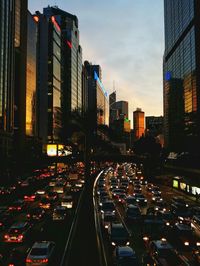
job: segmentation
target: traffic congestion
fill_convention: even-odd
[[[184,197],[171,188],[152,183],[150,179],[147,180],[143,175],[143,166],[132,163],[123,163],[121,164],[113,164],[103,170],[98,176],[94,185],[94,208],[97,222],[96,225],[99,229],[99,240],[101,241],[102,255],[105,259],[105,265],[131,266],[136,265],[167,265],[171,266],[180,265],[200,265],[200,209],[199,204],[189,199]]]
[[[54,265],[59,265],[62,258],[69,231],[74,217],[74,212],[78,203],[85,182],[84,177],[84,170],[82,164],[77,163],[73,165],[61,167],[49,167],[46,169],[35,170],[32,174],[25,178],[18,178],[15,183],[7,187],[0,187],[0,198],[1,202],[0,211],[0,266],[11,266]]]

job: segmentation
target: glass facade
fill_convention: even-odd
[[[165,0],[165,49],[163,69],[164,89],[164,117],[165,139],[165,146],[174,151],[194,151],[198,135],[198,125],[199,121],[197,113],[198,102],[197,99],[198,88],[197,83],[197,67],[197,56],[196,33],[196,26],[194,18],[195,10],[195,0]]]
[[[68,36],[72,36],[71,37],[70,41],[71,45],[70,51],[71,53],[70,59],[71,63],[70,69],[71,67],[71,111],[77,110],[81,110],[82,108],[82,50],[79,44],[79,32],[76,26],[74,21],[73,20],[72,27],[68,33]]]
[[[107,96],[106,96],[101,87],[98,83],[97,81],[96,83],[96,92],[97,110],[97,124],[105,125],[109,125],[109,104]]]
[[[29,12],[28,14],[28,18],[27,47],[27,57],[26,78],[26,135],[29,136],[35,136],[36,134],[36,67],[37,45],[37,25],[32,16]]]
[[[13,118],[14,86],[13,82],[14,78],[14,30],[13,26],[14,22],[14,16],[13,12],[14,8],[13,4],[13,0],[2,0],[0,3],[0,146],[1,154],[8,154],[11,144],[11,136],[13,132]]]
[[[50,44],[49,42],[49,51],[48,60],[49,64],[48,67],[48,142],[51,143],[55,143],[60,141],[62,123],[61,125],[61,118],[62,120],[61,113],[61,35],[60,31],[58,27],[55,22],[54,24],[52,18],[50,18],[49,29],[49,33],[52,34],[50,38],[51,42]]]

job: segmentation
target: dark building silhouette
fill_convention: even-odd
[[[199,153],[200,137],[200,53],[200,1],[196,0],[185,1],[179,0],[165,0],[164,3],[165,27],[165,49],[163,65],[164,93],[164,123],[165,145],[169,150],[176,151],[188,151],[192,153]]]
[[[161,134],[163,134],[163,116],[146,116],[145,118],[145,122],[146,134],[151,136],[156,137]]]
[[[14,48],[15,34],[15,5],[13,0],[2,0],[0,3],[0,65],[0,146],[1,156],[8,156],[11,154],[13,145],[14,121],[14,58],[15,52]]]

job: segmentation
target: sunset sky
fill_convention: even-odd
[[[56,5],[60,8],[77,16],[79,20],[80,41],[83,51],[83,60],[87,60],[102,67],[103,83],[109,94],[113,91],[113,84],[115,84],[115,89],[117,93],[117,100],[125,100],[129,102],[129,119],[133,120],[132,112],[138,107],[142,108],[146,115],[162,115],[163,111],[162,74],[162,59],[164,51],[164,31],[163,0],[103,0],[99,1],[91,0],[29,0],[29,10],[33,13],[38,10],[42,11],[43,7]]]

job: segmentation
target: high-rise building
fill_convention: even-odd
[[[135,140],[137,140],[144,135],[144,128],[145,114],[142,110],[141,108],[137,108],[136,111],[133,112],[133,118],[134,132]]]
[[[13,141],[14,117],[14,44],[15,36],[14,27],[15,23],[14,18],[15,12],[14,0],[2,0],[0,3],[0,150],[1,156],[7,156],[11,154],[11,152]]]
[[[26,75],[26,103],[25,120],[26,118],[25,125],[25,133],[27,137],[37,137],[37,112],[36,114],[37,108],[37,89],[36,91],[37,83],[37,79],[36,81],[37,75],[37,22],[34,18],[30,12],[28,12],[27,23],[28,23],[27,36],[27,54]]]
[[[51,143],[60,143],[61,141],[62,117],[61,100],[62,102],[61,84],[61,32],[60,27],[58,23],[60,16],[58,15],[54,16],[44,15],[37,12],[34,17],[38,22],[39,45],[38,54],[38,88],[39,124],[38,128],[39,136],[44,144]]]
[[[163,65],[164,93],[164,123],[165,145],[169,150],[176,151],[187,151],[195,153],[199,153],[200,137],[200,53],[200,1],[196,0],[183,1],[181,0],[165,0],[164,3],[165,27],[165,49]]]
[[[116,103],[112,105],[115,107],[112,107],[118,111],[118,115],[117,119],[123,118],[127,118],[128,120],[128,102],[126,101],[116,101],[118,102],[114,102]]]
[[[109,104],[106,90],[105,89],[102,82],[102,76],[101,67],[98,65],[94,65],[90,64],[87,60],[86,62],[85,60],[84,65],[86,69],[88,77],[88,88],[87,92],[88,98],[87,109],[88,111],[93,113],[93,123],[97,125],[109,125]]]
[[[117,119],[118,115],[118,111],[119,110],[115,109],[116,97],[116,91],[115,91],[109,95],[109,125],[111,125],[114,121],[115,120]]]
[[[161,134],[163,134],[163,116],[146,116],[145,118],[145,122],[146,134],[151,136],[156,137]]]
[[[61,49],[61,66],[61,81],[62,79],[61,85],[62,97],[61,101],[62,113],[62,133],[61,135],[63,144],[67,142],[69,127],[68,123],[71,117],[71,113],[75,111],[81,113],[83,108],[82,93],[82,49],[79,43],[79,35],[78,18],[74,15],[60,9],[56,6],[51,7],[49,6],[46,8],[44,8],[43,13],[45,16],[50,17],[54,16],[58,19],[56,21],[60,28],[61,42],[60,41]]]

